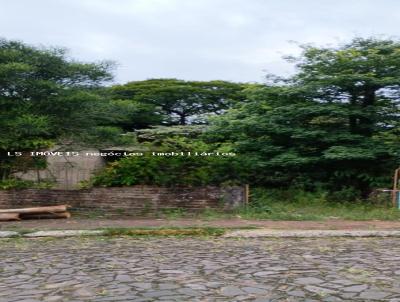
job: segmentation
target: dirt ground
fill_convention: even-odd
[[[55,219],[29,220],[6,222],[0,222],[0,230],[26,229],[45,230],[72,229],[92,229],[112,227],[114,228],[125,227],[190,227],[201,226],[234,228],[251,227],[257,227],[270,229],[289,230],[386,230],[400,230],[400,221],[359,221],[337,220],[313,221],[282,221],[260,220],[246,220],[237,218],[233,219],[204,220],[192,219],[161,219],[127,218],[116,218],[112,219],[98,218],[73,218],[69,219]]]

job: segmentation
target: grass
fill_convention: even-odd
[[[307,201],[293,201],[265,200],[262,205],[250,203],[250,204],[241,208],[229,212],[213,209],[206,209],[198,213],[188,212],[184,209],[173,209],[163,210],[156,216],[159,218],[174,220],[184,218],[189,218],[205,220],[212,220],[238,218],[252,220],[280,220],[303,221],[309,220],[314,221],[321,221],[331,219],[354,220],[358,221],[369,220],[400,220],[400,210],[386,205],[379,205],[366,202],[345,202],[343,203],[311,200]],[[88,215],[89,218],[102,218],[95,215]]]
[[[81,211],[73,209],[69,209],[72,213],[73,217],[85,218],[94,219],[98,219],[107,217],[107,213],[103,210],[99,209],[92,209],[89,211]]]
[[[330,200],[330,196],[324,192],[317,192],[313,193],[300,191],[269,191],[256,189],[253,194],[252,202],[246,207],[236,210],[236,214],[242,218],[247,219],[293,220],[322,220],[333,219],[356,220],[400,220],[400,210],[392,207],[387,203],[374,203],[371,201],[362,201],[358,200],[351,202],[344,201],[340,202]]]
[[[308,192],[291,190],[285,191],[258,189],[254,189],[252,193],[251,200],[248,205],[230,212],[226,213],[219,211],[207,209],[198,214],[197,218],[211,220],[225,218],[239,218],[253,220],[293,220],[297,221],[338,219],[363,221],[361,220],[400,220],[400,210],[390,206],[386,200],[379,202],[357,200],[352,202],[345,202],[332,201],[327,193],[323,192]]]
[[[170,220],[174,220],[184,218],[189,218],[205,220],[210,220],[239,218],[251,220],[280,220],[303,221],[309,220],[316,221],[321,221],[331,219],[356,220],[356,221],[371,220],[385,220],[389,221],[400,220],[400,210],[386,205],[358,201],[356,202],[329,202],[325,200],[274,200],[269,199],[254,203],[252,202],[248,205],[230,212],[226,212],[214,209],[205,209],[198,213],[188,212],[184,209],[174,209],[162,210],[156,216],[146,215],[146,217],[153,218],[161,218]],[[85,215],[79,214],[73,216],[78,217],[96,219],[107,217],[118,217],[118,215],[108,216],[94,212]]]
[[[333,219],[354,220],[358,221],[369,220],[400,220],[400,210],[389,206],[372,204],[367,202],[348,202],[342,203],[322,201],[318,202],[312,201],[308,202],[288,201],[270,201],[261,206],[252,204],[229,212],[213,209],[206,209],[198,213],[188,212],[184,209],[167,210],[163,210],[154,218],[161,218],[170,220],[174,220],[184,218],[191,218],[205,220],[210,220],[239,218],[251,220],[287,220],[298,221],[313,220],[313,221]],[[113,216],[103,215],[95,212],[83,215],[81,214],[74,215],[75,217],[97,219],[108,217],[118,217],[118,215],[111,215]],[[145,216],[153,219],[155,216],[147,215]]]
[[[332,219],[355,220],[400,220],[400,212],[398,209],[368,204],[353,204],[349,203],[341,204],[331,204],[327,203],[313,204],[291,203],[271,203],[268,210],[260,210],[256,208],[249,207],[238,210],[236,215],[244,219],[258,219],[281,220],[325,220]]]
[[[218,237],[224,235],[229,230],[252,229],[257,229],[253,226],[248,226],[231,228],[221,227],[206,227],[201,226],[197,227],[150,227],[112,228],[114,227],[100,228],[96,229],[104,232],[97,235],[83,234],[76,237],[85,240],[88,238],[94,238],[101,241],[110,239],[113,237],[119,237],[121,236],[137,238],[171,237],[203,237],[201,238]],[[12,242],[16,244],[22,244],[32,238],[23,237],[24,234],[31,233],[36,230],[16,229],[19,234],[15,236],[7,238],[2,238],[0,241],[0,247],[3,243]],[[60,240],[65,237],[41,237],[38,239],[45,241]]]
[[[370,201],[343,201],[349,198],[345,196],[341,198],[336,196],[334,201],[326,192],[306,192],[298,190],[278,190],[252,189],[251,199],[248,205],[230,212],[224,212],[220,210],[208,209],[195,213],[180,208],[172,209],[162,209],[155,215],[143,215],[150,218],[162,218],[172,220],[183,218],[190,218],[206,220],[211,220],[237,218],[252,220],[289,220],[304,221],[308,220],[321,221],[331,219],[356,220],[358,221],[367,220],[400,220],[400,210],[392,207],[388,202],[390,198],[387,196],[381,200]],[[93,218],[93,219],[106,217],[105,213],[101,211],[94,211],[84,214],[76,213],[78,217]]]
[[[169,227],[162,227],[158,228],[110,228],[102,229],[105,233],[102,235],[107,236],[120,236],[143,237],[152,237],[156,236],[169,237],[198,236],[220,236],[224,234],[225,230],[224,228],[208,227],[197,227],[193,228],[191,227],[187,228]]]
[[[184,218],[188,216],[188,214],[186,210],[181,208],[176,208],[174,209],[161,209],[161,215],[160,217],[172,220],[175,219]]]

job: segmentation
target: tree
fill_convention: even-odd
[[[10,171],[10,159],[4,154],[11,151],[23,151],[48,147],[56,139],[62,136],[83,131],[92,125],[91,120],[86,117],[90,115],[93,104],[99,101],[99,97],[94,93],[94,89],[112,78],[110,71],[112,64],[108,62],[94,63],[85,63],[69,60],[65,49],[55,48],[38,48],[16,41],[9,41],[2,39],[0,43],[0,152],[3,176],[4,178]]]
[[[298,87],[302,86],[313,99],[324,102],[346,103],[352,112],[349,116],[349,125],[351,133],[358,133],[369,137],[384,127],[393,127],[393,118],[396,119],[399,101],[400,75],[400,41],[356,38],[349,43],[337,48],[319,48],[311,46],[303,46],[303,54],[298,58],[291,58],[292,61],[297,62],[298,74],[291,79],[291,83]]]
[[[163,117],[157,110],[156,106],[152,104],[147,104],[132,100],[117,99],[115,100],[111,99],[106,96],[104,100],[98,103],[94,109],[93,107],[92,114],[93,118],[99,125],[106,126],[112,126],[117,127],[125,131],[130,132],[139,129],[147,128],[153,125],[158,125],[162,123]]]
[[[182,125],[193,123],[205,123],[205,117],[209,114],[219,114],[231,106],[236,102],[243,100],[241,93],[244,85],[222,81],[212,81],[208,82],[192,81],[187,81],[172,79],[151,79],[151,80],[131,82],[124,85],[115,86],[111,88],[112,95],[117,99],[125,99],[139,102],[145,104],[150,104],[156,106],[164,117],[163,124]]]
[[[280,86],[260,88],[248,90],[248,103],[229,110],[227,114],[215,120],[208,135],[210,141],[231,141],[235,151],[242,155],[238,157],[243,168],[241,174],[248,181],[259,185],[289,187],[297,184],[312,190],[321,187],[333,191],[353,190],[366,197],[372,188],[390,185],[392,170],[400,163],[395,141],[399,124],[398,95],[399,91],[400,43],[395,41],[357,38],[348,44],[337,48],[319,48],[306,46],[302,55],[297,59],[299,71],[296,75],[282,82]]]

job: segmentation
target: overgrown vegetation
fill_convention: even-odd
[[[350,202],[336,197],[329,196],[327,192],[307,192],[300,190],[291,190],[255,188],[251,190],[251,202],[247,205],[229,212],[212,209],[206,209],[196,213],[192,212],[188,212],[183,209],[171,209],[161,213],[156,217],[172,220],[187,218],[194,218],[202,220],[211,220],[239,218],[253,220],[263,219],[272,220],[290,220],[305,221],[310,220],[314,221],[335,220],[400,220],[400,211],[392,207],[387,201],[391,198],[383,198],[387,202],[378,201],[373,198],[366,200],[359,200]]]
[[[233,155],[226,151],[221,147],[218,149],[199,140],[192,140],[175,136],[175,137],[164,139],[161,144],[147,144],[148,149],[154,150],[151,152],[145,152],[143,156],[136,156],[126,157],[118,161],[112,163],[105,169],[93,178],[93,185],[98,186],[126,186],[140,184],[168,186],[181,185],[201,185],[231,183],[234,181],[233,161]],[[189,151],[192,155],[187,155]]]
[[[25,180],[22,180],[14,178],[8,178],[10,179],[0,180],[0,189],[4,190],[11,189],[21,189],[30,188],[45,189],[53,187],[54,183],[50,181],[45,181],[37,182]]]
[[[222,236],[225,232],[225,228],[206,227],[186,228],[164,227],[159,228],[106,228],[103,235],[108,236],[129,236],[138,237],[163,236],[172,237],[195,236]]]
[[[0,44],[0,131],[1,171],[3,179],[11,178],[16,171],[27,170],[30,166],[6,155],[8,151],[27,151],[47,148],[53,144],[75,142],[101,147],[117,145],[133,146],[145,150],[142,156],[122,156],[114,160],[87,185],[104,186],[126,186],[138,184],[175,185],[241,184],[245,183],[273,192],[294,192],[297,196],[277,198],[275,203],[268,195],[261,198],[269,201],[260,205],[257,200],[252,207],[244,210],[243,215],[277,215],[280,204],[282,217],[291,217],[291,207],[304,208],[304,215],[317,215],[318,204],[327,211],[335,212],[361,208],[361,200],[368,211],[368,196],[376,188],[390,187],[393,170],[400,165],[399,114],[400,68],[400,42],[396,40],[369,38],[356,38],[347,44],[336,47],[304,46],[302,54],[297,58],[287,58],[297,66],[297,73],[289,78],[269,77],[266,84],[249,84],[214,81],[205,82],[170,79],[152,79],[107,87],[103,84],[111,78],[109,63],[81,63],[67,59],[64,50],[35,48],[20,42],[2,40]]]
[[[338,199],[338,196],[331,196],[326,192],[307,192],[300,190],[288,189],[290,190],[275,189],[253,188],[251,191],[251,199],[249,204],[240,208],[230,211],[225,211],[214,209],[206,209],[196,212],[192,212],[182,208],[178,208],[164,209],[156,213],[137,213],[144,217],[172,220],[187,219],[187,218],[210,221],[214,220],[238,218],[252,220],[290,220],[305,221],[310,220],[314,221],[335,220],[400,220],[400,211],[389,204],[389,194],[380,199],[372,198],[365,200],[359,200],[350,202],[345,199]],[[77,213],[73,216],[95,219],[113,217],[113,214],[94,210],[86,213]],[[118,216],[124,216],[123,211]]]
[[[396,220],[400,219],[400,211],[393,207],[388,203],[376,203],[375,200],[358,200],[349,202],[346,196],[333,196],[326,192],[307,192],[300,190],[268,190],[261,188],[252,190],[251,203],[246,207],[238,210],[230,214],[232,216],[238,215],[244,219],[261,219],[284,220],[319,220],[334,219],[357,220]],[[209,212],[207,216],[212,217]]]
[[[231,110],[226,114],[214,120],[213,127],[208,133],[212,142],[230,141],[237,152],[247,155],[241,158],[243,167],[250,167],[243,170],[243,177],[250,183],[268,187],[298,187],[308,190],[324,189],[332,193],[339,191],[354,192],[348,195],[350,201],[361,197],[366,198],[373,188],[389,186],[393,169],[399,165],[399,102],[398,97],[399,87],[400,43],[396,41],[369,39],[355,39],[349,44],[335,48],[320,48],[305,46],[302,55],[296,59],[298,71],[296,75],[288,79],[277,79],[268,87],[249,89],[247,102]]]

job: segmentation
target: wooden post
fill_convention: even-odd
[[[393,185],[392,198],[392,203],[393,207],[396,207],[397,201],[397,191],[398,179],[400,168],[399,168],[395,170],[394,177]]]
[[[247,183],[245,186],[245,193],[244,191],[245,195],[244,197],[245,199],[245,205],[248,205],[249,201],[249,197],[250,193],[249,190],[249,186]]]

